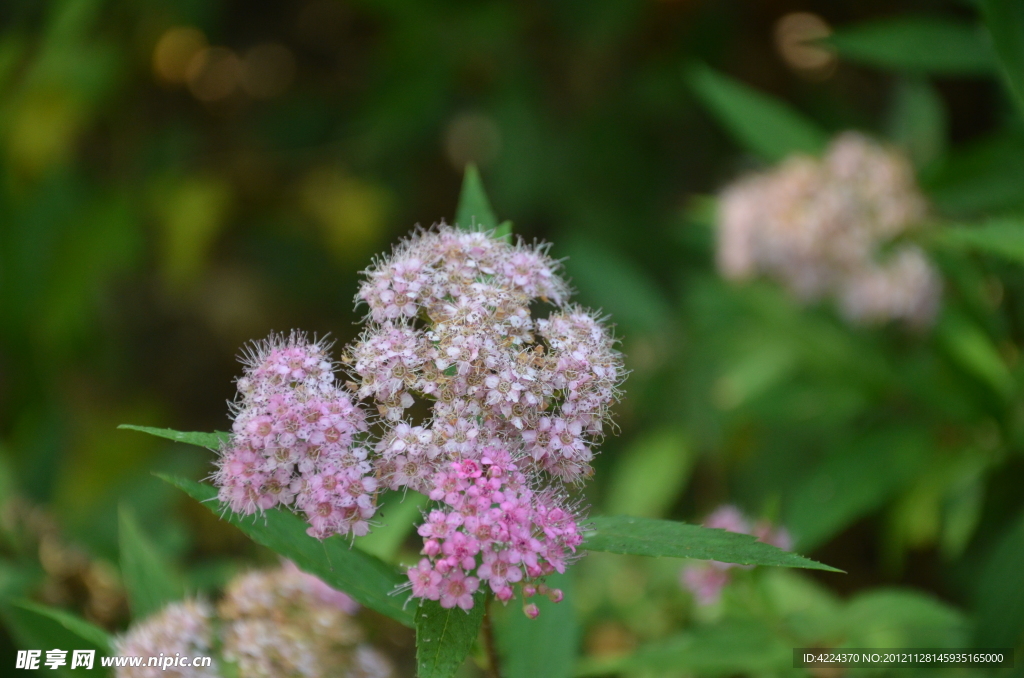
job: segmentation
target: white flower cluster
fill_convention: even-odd
[[[164,610],[136,624],[113,643],[116,655],[144,658],[179,655],[190,658],[220,654],[211,667],[121,667],[115,669],[116,678],[219,678],[230,674],[251,678],[389,678],[392,674],[391,664],[381,653],[364,643],[362,631],[350,615],[357,607],[347,596],[330,588],[317,578],[302,572],[289,563],[280,569],[252,572],[238,576],[228,586],[216,610],[207,602],[195,600],[168,605]]]
[[[568,304],[569,288],[544,246],[512,245],[483,233],[465,232],[443,224],[436,229],[417,232],[369,270],[358,298],[369,305],[369,327],[347,357],[359,378],[358,395],[374,399],[389,428],[377,449],[388,465],[385,474],[392,487],[406,486],[429,494],[432,475],[448,468],[439,462],[478,457],[486,444],[508,447],[514,453],[525,452],[532,465],[568,482],[589,476],[593,445],[600,437],[624,374],[621,358],[606,328],[595,314]],[[418,397],[431,402],[431,418],[420,426],[404,419]],[[539,301],[555,307],[546,319],[534,319],[529,306]]]
[[[921,248],[909,243],[896,243],[887,253],[886,246],[925,218],[928,206],[917,187],[909,161],[894,151],[880,146],[859,133],[846,132],[835,139],[822,159],[794,155],[772,171],[745,178],[722,191],[718,224],[718,266],[722,276],[739,281],[763,273],[780,281],[803,302],[831,296],[836,298],[845,317],[855,323],[872,323],[898,319],[917,326],[931,325],[937,312],[941,291],[940,278]]]

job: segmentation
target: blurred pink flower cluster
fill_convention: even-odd
[[[701,561],[688,564],[681,570],[680,579],[682,586],[691,592],[699,605],[704,606],[714,604],[719,600],[722,590],[730,581],[729,570],[733,568],[749,569],[753,567],[715,561]],[[788,532],[783,528],[773,526],[769,521],[761,520],[752,523],[737,507],[730,505],[722,505],[703,520],[704,527],[722,529],[731,532],[753,535],[760,541],[788,551],[792,548],[792,540]]]
[[[921,248],[897,239],[925,218],[928,207],[916,184],[910,162],[895,151],[884,148],[859,133],[848,132],[836,137],[821,160],[806,156],[793,156],[773,170],[741,179],[721,193],[718,227],[718,269],[724,277],[735,280],[748,279],[761,272],[782,282],[798,299],[809,302],[827,297],[835,297],[844,316],[853,323],[866,323],[900,320],[919,327],[933,323],[942,293],[939,276]]]
[[[181,678],[218,678],[223,675],[240,675],[258,678],[346,676],[350,678],[388,678],[392,673],[391,663],[384,655],[363,642],[363,632],[351,616],[358,608],[354,601],[315,577],[302,572],[289,561],[280,568],[252,571],[237,576],[229,582],[222,598],[215,606],[205,600],[189,600],[171,604],[155,614],[135,623],[113,642],[115,654],[142,658],[179,655],[189,658],[217,655],[210,666],[126,667],[115,669],[116,678],[152,678],[156,676],[177,676]],[[233,665],[229,669],[222,660]]]

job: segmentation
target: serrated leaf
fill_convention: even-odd
[[[481,627],[485,608],[483,596],[478,593],[473,607],[468,612],[457,607],[449,609],[442,608],[437,601],[424,600],[416,612],[417,678],[452,678],[470,652]]]
[[[307,525],[300,517],[279,509],[266,510],[261,516],[242,516],[231,512],[216,500],[217,490],[212,486],[178,477],[156,474],[161,478],[185,492],[258,543],[293,561],[300,569],[321,579],[329,585],[350,595],[358,602],[407,626],[414,626],[414,614],[403,607],[403,598],[392,594],[406,579],[399,571],[379,559],[353,547],[339,536],[320,541],[306,534]]]
[[[983,18],[1005,83],[1019,111],[1024,115],[1024,5],[1018,0],[982,0],[980,4]]]
[[[941,75],[982,75],[992,73],[995,65],[990,52],[975,26],[942,18],[921,16],[886,19],[838,28],[833,35],[822,41],[836,50],[843,59],[883,68]]]
[[[758,541],[754,536],[672,521],[622,516],[590,518],[591,528],[585,534],[584,549],[631,555],[700,559],[747,565],[761,565],[815,569],[836,572],[843,571]]]
[[[972,250],[1001,257],[1016,263],[1024,264],[1024,220],[1011,218],[996,218],[979,225],[971,226],[967,225],[947,227],[935,233],[934,239],[937,244],[947,247]]]
[[[537,596],[530,600],[540,608],[540,615],[535,619],[529,619],[522,612],[520,599],[515,599],[502,609],[493,606],[491,610],[501,612],[496,617],[497,640],[501,653],[503,678],[534,678],[541,675],[547,678],[568,678],[573,675],[579,639],[579,627],[572,604],[571,580],[569,576],[556,574],[546,577],[546,585],[563,590],[564,599],[557,604],[542,596]]]
[[[119,429],[132,430],[183,443],[211,449],[217,449],[230,438],[230,434],[226,432],[215,432],[211,433],[199,432],[181,432],[170,429],[163,429],[151,427],[123,424],[118,426]]]
[[[119,512],[119,540],[121,573],[127,593],[133,618],[140,619],[156,612],[167,604],[184,596],[184,586],[166,560],[142,531],[130,509],[122,505]]]
[[[475,164],[469,163],[466,167],[455,219],[459,228],[466,230],[473,230],[477,231],[495,229],[498,225],[497,219],[491,207]]]
[[[815,154],[821,151],[827,142],[828,135],[814,123],[783,102],[717,72],[706,66],[701,65],[691,68],[687,75],[688,81],[700,100],[743,147],[769,161],[778,161],[795,152]]]
[[[110,637],[103,629],[69,612],[39,604],[31,601],[24,600],[12,602],[12,605],[34,615],[55,622],[61,627],[83,641],[109,655],[111,646]]]

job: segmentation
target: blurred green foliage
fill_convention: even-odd
[[[788,672],[792,646],[1024,644],[1024,492],[1024,365],[1024,119],[1021,115],[1023,25],[1018,3],[1003,1],[747,3],[692,0],[601,0],[555,3],[272,0],[254,5],[228,1],[10,0],[0,5],[0,487],[3,503],[0,608],[6,650],[67,627],[15,602],[28,598],[70,610],[114,631],[124,627],[124,616],[95,617],[79,596],[51,597],[58,574],[33,521],[20,521],[10,505],[37,506],[61,526],[61,541],[118,570],[137,608],[139,572],[153,562],[178,562],[189,593],[215,591],[239,566],[273,557],[151,474],[155,471],[202,478],[213,453],[115,429],[122,421],[196,431],[225,430],[239,346],[270,331],[299,327],[346,342],[354,335],[356,272],[413,226],[472,213],[487,226],[507,216],[522,237],[550,239],[585,303],[612,314],[631,371],[615,437],[608,436],[587,498],[596,511],[697,521],[724,501],[789,527],[800,551],[849,574],[742,571],[716,609],[697,609],[678,584],[679,561],[593,554],[573,569],[572,619],[551,628],[572,652],[510,619],[507,633],[538,644],[560,675],[774,675]],[[903,146],[915,162],[937,225],[921,239],[942,270],[945,286],[942,319],[932,332],[849,328],[829,306],[802,308],[772,284],[728,285],[714,271],[712,194],[737,174],[799,150],[817,150],[830,134],[853,127]],[[834,50],[813,68],[786,49],[783,18],[812,11],[835,31],[812,44]],[[491,201],[455,208],[466,164],[475,163]],[[410,544],[397,527],[374,554],[408,560]],[[395,654],[412,652],[408,632],[377,619]],[[532,664],[511,659],[509,675],[530,675]]]

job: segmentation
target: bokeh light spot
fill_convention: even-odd
[[[189,89],[196,98],[205,102],[213,102],[225,99],[235,93],[241,83],[244,67],[241,58],[233,51],[224,47],[210,47],[199,52],[191,59],[187,69],[187,81]]]
[[[788,66],[802,75],[815,79],[823,79],[829,77],[835,69],[837,59],[833,51],[816,42],[831,35],[832,29],[822,17],[808,12],[795,12],[784,15],[776,22],[774,34],[776,48],[782,58]]]
[[[197,54],[207,47],[207,40],[204,34],[197,28],[184,26],[177,26],[166,30],[157,41],[153,54],[153,70],[158,79],[171,84],[181,84],[185,82],[190,63]]]

